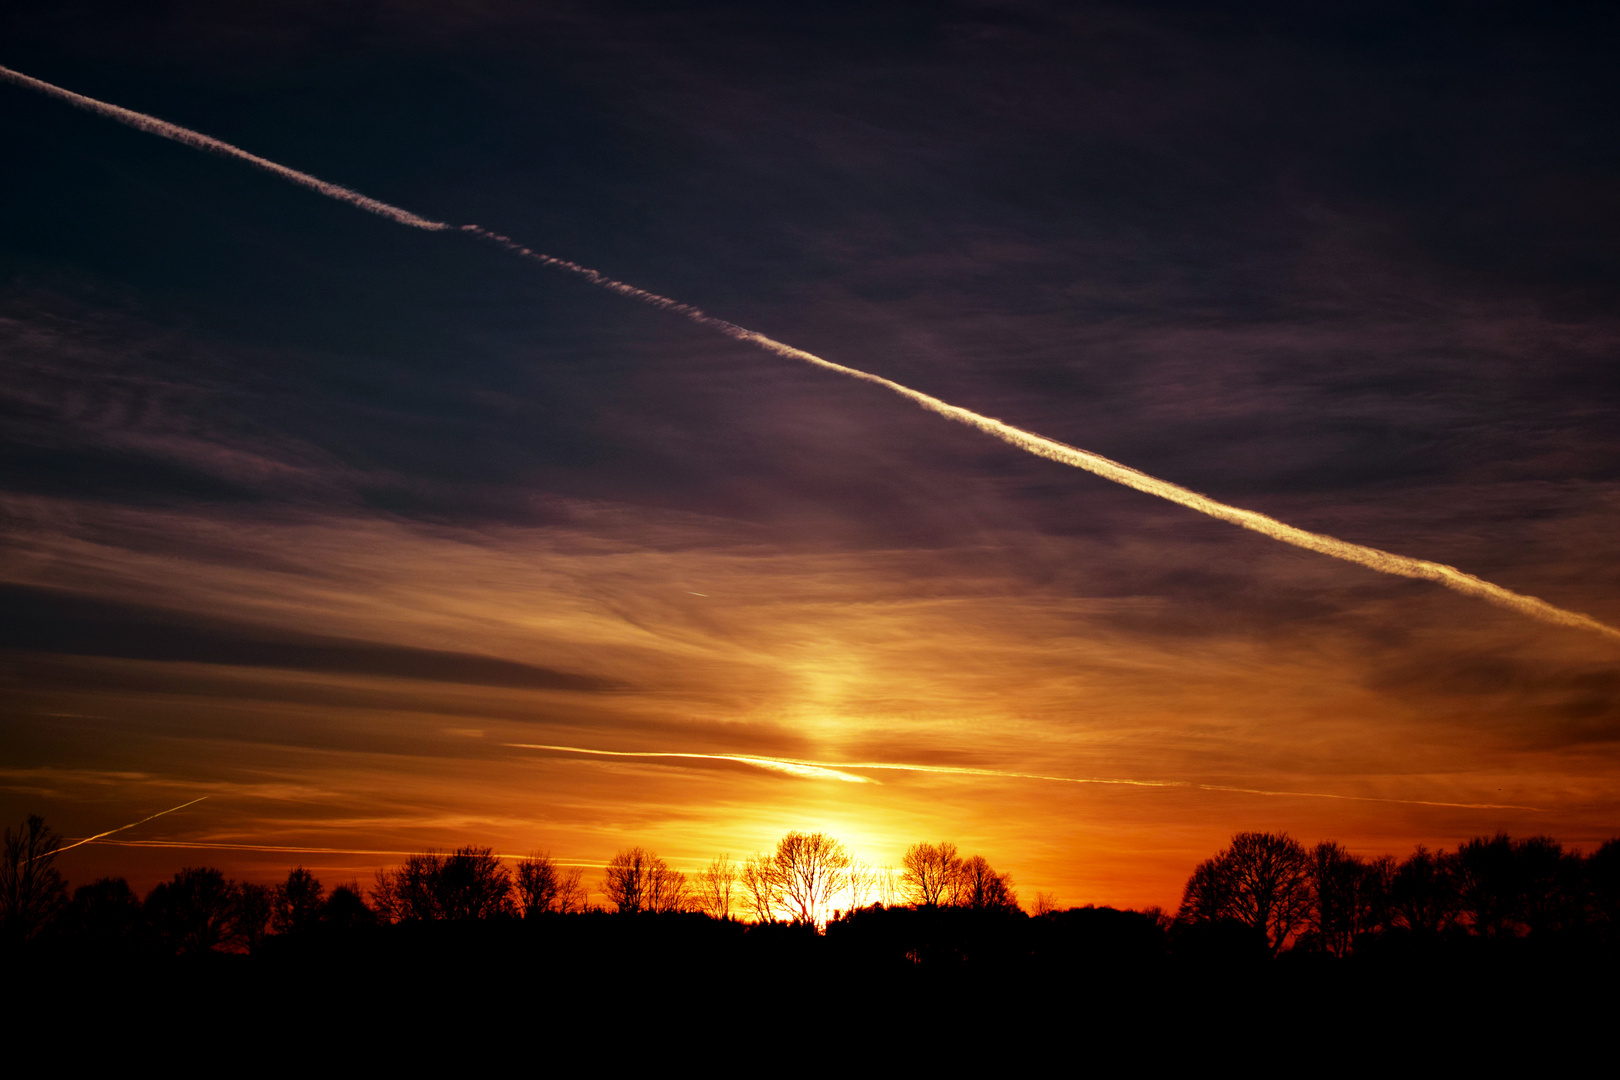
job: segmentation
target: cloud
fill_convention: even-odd
[[[488,656],[290,632],[140,605],[126,604],[46,589],[0,584],[0,601],[11,615],[0,628],[0,648],[69,655],[286,669],[299,671],[409,679],[518,689],[598,693],[623,689],[621,683]]]

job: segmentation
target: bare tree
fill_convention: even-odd
[[[238,946],[236,915],[237,911],[238,886],[214,867],[184,868],[168,881],[158,884],[147,896],[144,906],[147,919],[167,948],[177,953],[198,954]]]
[[[1235,886],[1231,877],[1229,864],[1218,857],[1199,862],[1185,887],[1177,918],[1189,922],[1211,922],[1232,918],[1232,910],[1235,904]]]
[[[0,938],[14,942],[26,941],[36,936],[66,903],[66,883],[52,865],[62,839],[37,815],[30,815],[18,830],[7,828],[4,833],[3,856],[0,860]]]
[[[1460,912],[1474,933],[1486,937],[1515,936],[1519,930],[1517,915],[1522,904],[1522,888],[1514,843],[1506,833],[1500,832],[1493,837],[1477,837],[1461,844],[1451,860]]]
[[[357,883],[353,885],[340,885],[332,889],[321,908],[320,922],[329,928],[343,932],[350,932],[376,924],[379,914],[366,904]]]
[[[390,923],[425,921],[441,918],[434,881],[442,867],[443,857],[434,852],[408,856],[404,865],[396,869],[379,868],[371,894],[372,906],[383,920]]]
[[[1356,936],[1363,929],[1367,890],[1366,865],[1335,842],[1322,841],[1310,853],[1308,868],[1313,896],[1312,928],[1324,950],[1340,956],[1347,955]]]
[[[1050,915],[1059,910],[1055,895],[1049,892],[1037,891],[1032,905],[1034,916],[1041,917]]]
[[[125,879],[104,877],[75,889],[72,899],[60,917],[67,920],[70,933],[94,951],[109,954],[123,952],[143,941],[146,924],[141,904]]]
[[[997,873],[984,857],[975,855],[961,863],[956,901],[959,905],[976,910],[999,910],[1004,911],[1017,909],[1017,896],[1009,874]]]
[[[646,894],[647,910],[655,912],[685,911],[691,899],[685,875],[655,857],[651,876]]]
[[[438,903],[444,917],[451,920],[474,920],[514,914],[511,874],[488,846],[466,846],[458,849],[444,860],[437,882]]]
[[[738,868],[727,855],[722,855],[711,862],[709,866],[697,875],[697,902],[701,910],[715,918],[725,920],[731,919],[735,900],[740,899],[736,896],[738,884]]]
[[[285,882],[275,887],[272,895],[271,928],[275,934],[291,934],[307,932],[319,922],[325,901],[323,885],[308,870],[298,867],[290,871]]]
[[[639,847],[634,847],[617,853],[609,862],[604,875],[602,890],[621,913],[674,911],[682,909],[686,901],[686,882],[683,874],[670,868],[661,858]]]
[[[447,856],[434,852],[410,856],[398,870],[379,870],[372,893],[374,907],[387,921],[474,920],[513,914],[511,874],[488,847],[466,846]]]
[[[518,862],[514,879],[515,889],[524,917],[528,918],[558,910],[558,902],[563,882],[559,869],[549,855],[536,853]]]
[[[852,860],[841,842],[821,833],[790,832],[779,842],[773,859],[783,905],[792,919],[818,926],[824,925],[832,910],[832,902],[846,886],[846,875]]]
[[[561,913],[575,913],[584,911],[587,899],[587,890],[583,882],[584,870],[576,867],[564,874],[559,884],[555,905],[555,910]]]
[[[1548,836],[1534,836],[1515,843],[1523,901],[1518,914],[1528,933],[1535,934],[1572,929],[1586,925],[1590,902],[1583,858],[1577,853],[1564,851],[1560,842]]]
[[[1389,902],[1391,923],[1416,933],[1430,935],[1439,933],[1452,923],[1456,916],[1456,890],[1449,856],[1443,851],[1434,854],[1419,844],[1414,852],[1396,868],[1389,885]]]
[[[266,935],[273,913],[274,889],[261,884],[244,882],[237,885],[232,920],[231,935],[235,944],[251,952],[259,947]]]
[[[845,896],[847,900],[845,911],[859,910],[875,902],[881,903],[884,893],[883,869],[864,862],[852,861],[845,874]]]
[[[1179,918],[1190,921],[1233,920],[1264,934],[1273,954],[1280,951],[1305,924],[1310,914],[1312,897],[1308,867],[1309,857],[1301,845],[1285,833],[1249,833],[1237,834],[1227,849],[1197,867],[1186,888]]]
[[[757,922],[771,922],[778,918],[782,902],[781,884],[774,857],[769,855],[758,854],[745,860],[738,875],[745,904]]]
[[[918,906],[931,907],[955,903],[960,882],[962,862],[958,857],[956,845],[947,841],[937,845],[926,843],[913,844],[906,852],[902,862],[903,870],[902,885],[910,901]]]
[[[895,906],[902,903],[902,885],[899,871],[892,865],[886,864],[877,869],[877,882],[878,902],[885,907]]]

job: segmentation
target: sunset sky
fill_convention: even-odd
[[[1398,855],[1497,831],[1551,835],[1585,850],[1620,832],[1620,640],[1307,552],[1011,447],[872,386],[775,355],[453,230],[414,230],[244,164],[141,132],[22,86],[0,82],[0,813],[81,839],[205,795],[205,800],[59,858],[70,882],[123,873],[141,889],[189,864],[268,881],[301,862],[335,885],[421,850],[477,843],[591,868],[636,843],[684,870],[770,848],[788,830],[830,832],[866,862],[893,865],[912,842],[950,840],[1064,904],[1175,905],[1190,868],[1244,829]],[[0,66],[177,124],[435,221],[478,225],[792,345],[1314,532],[1448,566],[1620,627],[1620,83],[1613,13],[1470,5],[1094,4],[359,3],[21,2],[0,11]]]

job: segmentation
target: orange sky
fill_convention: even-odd
[[[10,505],[13,549],[55,586],[267,626],[430,649],[444,646],[601,677],[606,689],[552,691],[196,663],[57,656],[16,661],[29,713],[53,718],[54,762],[4,772],[12,793],[45,796],[60,806],[51,822],[69,835],[87,835],[204,793],[209,800],[117,839],[399,851],[483,842],[512,855],[544,849],[567,863],[598,865],[619,848],[642,843],[688,871],[725,852],[741,859],[792,829],[829,831],[870,863],[894,865],[913,841],[946,838],[1010,871],[1026,899],[1043,890],[1066,902],[1174,906],[1189,868],[1240,829],[1285,829],[1304,839],[1333,838],[1367,854],[1443,845],[1498,828],[1590,845],[1609,835],[1611,760],[1585,750],[1537,749],[1522,720],[1403,667],[1402,653],[1450,650],[1604,663],[1603,640],[1530,622],[1431,587],[1386,581],[1211,524],[1197,542],[1254,567],[1245,589],[1266,590],[1277,577],[1357,592],[1359,609],[1294,634],[1226,634],[1183,641],[1133,629],[1132,617],[1157,600],[1070,598],[1005,568],[997,552],[1022,538],[989,534],[958,551],[791,551],[734,523],[582,505],[571,527],[471,531],[369,519],[313,519],[267,525],[214,516],[124,511],[38,500]],[[160,852],[93,844],[63,857],[74,880],[116,870],[147,879],[181,863],[208,861],[244,877],[269,878],[298,861],[362,881],[392,856],[249,852],[226,847]],[[868,769],[849,772],[866,782],[802,777],[721,760],[612,758],[517,748],[511,744],[941,766],[1119,783]],[[1385,621],[1424,643],[1368,642]],[[1087,557],[1083,545],[1043,553],[1053,566]],[[162,552],[139,551],[141,535],[163,537]]]

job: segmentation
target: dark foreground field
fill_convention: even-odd
[[[1216,1071],[1338,1071],[1354,1060],[1425,1069],[1531,1057],[1547,1062],[1606,1043],[1614,1008],[1615,949],[1592,935],[1500,939],[1390,935],[1344,958],[1299,952],[1272,957],[1263,940],[1234,925],[1168,925],[1148,914],[1087,908],[1032,918],[1019,913],[875,908],[850,914],[820,933],[800,924],[751,925],[694,914],[577,914],[475,922],[353,927],[266,938],[251,954],[161,955],[133,944],[117,948],[46,942],[7,961],[12,1041],[54,1043],[67,1056],[172,1057],[193,1069],[287,1062],[370,1068],[382,1062],[475,1073],[520,1064],[545,1072],[575,1061],[608,1073],[711,1071],[867,1071],[878,1063],[965,1072],[1049,1060],[1052,1068],[1200,1066]]]

